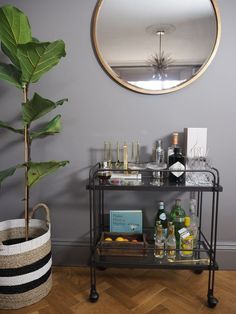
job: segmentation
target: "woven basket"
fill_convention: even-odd
[[[25,237],[25,220],[21,219],[11,220],[0,222],[0,309],[18,309],[36,303],[47,295],[51,289],[52,284],[51,271],[52,260],[51,259],[51,234],[49,209],[45,204],[41,203],[35,206],[30,214],[29,227],[29,240],[15,244],[7,245],[3,243],[13,239],[20,239]],[[35,212],[40,207],[44,208],[46,215],[46,220],[32,219]]]

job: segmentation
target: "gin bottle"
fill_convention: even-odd
[[[166,251],[167,257],[171,259],[175,259],[176,257],[176,241],[175,232],[175,228],[172,222],[169,222],[168,235],[166,242]]]
[[[156,228],[156,235],[154,247],[154,255],[156,258],[160,258],[160,259],[164,258],[165,242],[165,238],[163,234],[163,230],[162,225],[161,225],[157,223]]]
[[[170,155],[169,158],[169,171],[170,169],[169,176],[169,180],[170,182],[179,184],[180,183],[184,183],[185,181],[185,171],[184,173],[185,167],[185,159],[183,156],[179,147],[175,147],[177,148],[174,148],[174,154]],[[174,171],[177,170],[179,171]]]

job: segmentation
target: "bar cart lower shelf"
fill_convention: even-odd
[[[142,175],[142,184],[118,184],[120,185],[110,184],[109,180],[103,181],[99,180],[99,172],[103,173],[108,169],[101,169],[99,163],[90,170],[89,184],[86,186],[89,191],[90,209],[90,246],[91,250],[90,267],[90,274],[91,286],[89,298],[90,302],[96,302],[99,298],[99,294],[96,289],[96,269],[105,269],[109,267],[126,268],[141,268],[191,270],[198,275],[205,271],[209,271],[207,301],[208,307],[213,308],[217,305],[218,301],[214,294],[215,271],[219,269],[216,260],[216,251],[217,229],[218,216],[219,194],[223,189],[219,184],[219,174],[216,168],[206,171],[212,175],[212,184],[205,186],[169,185],[168,182],[159,186],[153,186],[151,183],[152,172],[146,170],[138,170]],[[180,256],[178,248],[176,251],[176,259],[169,259],[165,256],[161,259],[154,257],[154,246],[153,241],[149,238],[145,250],[138,256],[130,256],[125,250],[125,244],[119,252],[119,246],[111,255],[108,248],[104,251],[100,241],[102,233],[108,228],[104,223],[104,205],[105,191],[152,191],[156,193],[166,191],[190,192],[195,191],[197,194],[197,212],[199,219],[199,236],[197,246],[193,251],[193,256],[188,258]],[[210,239],[208,240],[202,232],[202,214],[203,192],[210,192],[212,195],[212,201],[210,228]],[[127,246],[127,251],[129,252],[130,246]]]

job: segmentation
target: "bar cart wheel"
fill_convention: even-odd
[[[208,307],[210,308],[214,308],[218,303],[218,299],[216,298],[212,295],[208,295]]]
[[[95,287],[92,287],[90,293],[89,298],[90,302],[94,303],[98,301],[99,297],[99,294],[97,292]]]
[[[97,266],[96,268],[100,271],[105,271],[107,268],[103,266]]]
[[[197,270],[193,270],[194,274],[195,274],[199,275],[203,273],[203,270],[199,269],[195,269]]]

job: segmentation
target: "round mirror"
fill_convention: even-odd
[[[206,69],[212,60],[218,47],[220,38],[220,18],[216,0],[99,0],[96,6],[93,19],[93,41],[95,50],[99,60],[104,68],[112,78],[125,87],[137,92],[148,94],[161,94],[175,91],[189,84],[199,77]]]

